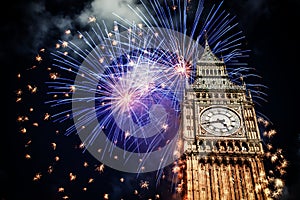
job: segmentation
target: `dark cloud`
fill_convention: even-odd
[[[113,13],[114,13],[123,18],[132,21],[139,22],[138,16],[134,14],[130,7],[135,10],[137,6],[136,1],[132,0],[112,1],[99,0],[89,1],[63,1],[59,0],[51,1],[46,0],[42,1],[29,1],[16,3],[16,2],[10,5],[12,12],[5,16],[6,21],[1,28],[1,31],[4,37],[2,37],[2,48],[8,50],[6,51],[1,51],[0,57],[5,57],[6,52],[8,51],[12,52],[18,56],[24,56],[29,57],[36,54],[40,49],[51,45],[53,46],[58,39],[60,39],[66,30],[70,30],[75,32],[79,29],[87,25],[89,17],[94,16],[101,24],[103,19],[108,27],[113,27],[113,21],[118,19]]]
[[[250,0],[236,1],[224,0],[224,8],[236,17],[249,43],[249,48],[252,52],[250,66],[256,68],[262,79],[270,89],[266,91],[269,95],[267,104],[263,107],[264,113],[268,115],[278,129],[278,133],[276,145],[283,147],[284,151],[287,155],[290,165],[287,174],[286,186],[282,199],[287,200],[294,200],[299,199],[300,175],[299,176],[300,162],[299,132],[297,112],[299,108],[298,96],[299,87],[297,70],[299,41],[297,26],[299,18],[300,0]],[[133,12],[128,5],[135,9],[139,4],[133,0],[111,1],[103,0],[88,1],[74,0],[43,0],[39,1],[13,1],[2,7],[1,18],[3,22],[0,27],[1,33],[1,45],[0,58],[2,62],[3,69],[9,73],[9,78],[14,81],[20,68],[28,68],[39,49],[53,45],[64,33],[66,29],[76,30],[86,25],[88,17],[92,15],[100,21],[104,19],[109,26],[116,19],[112,13],[114,12],[122,17],[138,22],[138,18],[134,15],[126,15]],[[3,110],[8,116],[3,124],[10,124],[15,121],[15,114],[13,110],[15,105],[15,96],[11,94],[16,88],[5,81],[6,78],[2,77],[3,85],[9,85],[3,89],[8,96],[5,100],[8,106]],[[2,156],[2,152],[16,151],[9,146],[16,143],[15,139],[9,136],[1,146],[1,157],[5,160],[11,160],[8,154]],[[136,178],[131,176],[124,176],[128,189],[137,186],[131,184]],[[10,177],[5,173],[8,169],[1,166],[0,175],[6,181],[10,181]],[[113,181],[119,184],[115,191],[120,196],[120,187],[119,178]],[[11,133],[11,127],[6,132]],[[12,128],[15,132],[14,122]],[[13,165],[12,169],[17,168]]]

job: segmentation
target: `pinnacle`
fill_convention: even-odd
[[[203,52],[201,56],[200,60],[197,61],[199,62],[221,62],[221,61],[212,51],[210,47],[207,39],[205,39],[205,44]]]

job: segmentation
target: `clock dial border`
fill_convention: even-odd
[[[228,107],[222,106],[211,106],[201,111],[200,116],[200,126],[208,133],[212,134],[216,136],[229,136],[234,134],[239,131],[242,125],[241,122],[241,116],[233,109]]]

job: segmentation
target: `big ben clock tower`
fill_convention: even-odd
[[[192,200],[236,200],[249,199],[260,200],[268,198],[265,190],[267,185],[266,180],[266,176],[263,163],[263,157],[264,153],[253,102],[249,91],[247,91],[246,86],[234,84],[229,78],[224,61],[217,58],[211,50],[207,41],[202,55],[200,59],[197,63],[197,69],[196,78],[193,84],[189,85],[186,91],[183,106],[183,132],[184,152],[186,163],[185,179],[184,180],[186,186],[185,199]]]

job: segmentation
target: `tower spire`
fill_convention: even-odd
[[[198,59],[198,62],[221,62],[221,60],[216,56],[215,55],[212,51],[208,42],[208,39],[206,34],[205,41],[203,52],[199,61]]]
[[[210,47],[207,36],[206,31],[205,34],[205,42],[202,55],[201,56],[198,60],[197,63],[197,77],[206,76],[224,76],[226,75],[225,66],[224,60],[219,59],[213,52]]]
[[[204,31],[204,36],[205,43],[204,46],[205,44],[204,48],[206,49],[211,47],[209,47],[208,38],[207,32],[205,29]]]
[[[187,200],[212,199],[210,200],[231,199],[252,199],[263,200],[268,199],[266,192],[267,185],[263,161],[263,157],[264,153],[262,145],[253,102],[251,97],[250,90],[248,95],[245,85],[239,85],[231,80],[227,71],[224,59],[217,57],[211,49],[205,31],[205,42],[201,56],[197,62],[197,75],[190,87],[185,90],[185,98],[182,105],[182,134],[183,148],[185,155],[185,171],[183,180],[186,184],[186,188],[183,192]],[[253,189],[259,186],[259,190]]]

